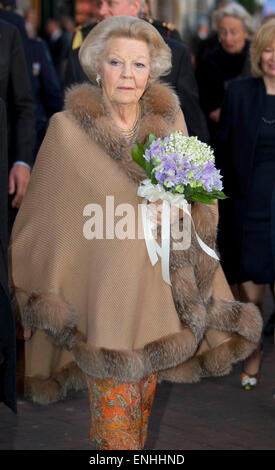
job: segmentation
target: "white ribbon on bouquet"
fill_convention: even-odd
[[[169,265],[170,257],[170,224],[171,204],[183,210],[190,218],[192,222],[197,240],[201,248],[210,256],[219,261],[219,259],[215,251],[203,242],[196,232],[194,223],[188,207],[188,203],[183,195],[179,194],[174,194],[168,191],[165,191],[161,185],[152,183],[150,179],[144,179],[138,189],[137,195],[143,198],[142,207],[142,220],[145,239],[147,249],[150,260],[153,266],[158,262],[158,254],[162,259],[162,274],[164,281],[171,285]],[[148,208],[148,201],[153,203],[159,200],[162,200],[162,211],[161,234],[161,239],[162,245],[160,246],[154,238],[152,231],[155,226],[150,218],[150,212]]]

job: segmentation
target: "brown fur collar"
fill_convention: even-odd
[[[132,160],[130,148],[134,146],[135,141],[145,144],[148,138],[150,131],[162,138],[170,134],[173,130],[173,126],[177,114],[180,108],[179,101],[176,95],[168,85],[155,83],[146,90],[141,100],[142,117],[140,122],[139,129],[134,141],[130,142],[124,137],[109,115],[103,100],[101,89],[89,84],[76,85],[67,91],[65,102],[65,108],[76,121],[83,131],[95,142],[101,144],[112,158],[116,159],[130,178],[137,182],[144,178],[145,174],[143,170]]]

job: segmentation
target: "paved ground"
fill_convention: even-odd
[[[239,382],[241,366],[236,366],[232,374],[224,378],[207,379],[198,384],[190,385],[163,383],[158,387],[152,412],[146,449],[155,450],[209,450],[270,449],[275,450],[275,401],[272,397],[272,393],[275,388],[275,348],[271,337],[264,337],[264,358],[261,373],[261,380],[256,390],[246,392],[241,389]],[[89,424],[89,408],[87,392],[72,393],[66,401],[47,406],[35,405],[27,401],[18,401],[18,415],[15,415],[4,406],[0,404],[0,449],[58,450],[92,450],[88,440]],[[266,318],[271,311],[271,299],[267,296],[265,311]]]

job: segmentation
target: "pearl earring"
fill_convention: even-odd
[[[101,78],[100,74],[97,74],[96,78],[97,86],[100,87],[101,87]]]

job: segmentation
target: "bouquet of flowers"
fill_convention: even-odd
[[[137,194],[143,198],[142,212],[145,240],[149,256],[153,266],[157,263],[159,254],[162,258],[162,273],[164,281],[171,285],[169,270],[170,244],[170,209],[172,205],[182,209],[187,214],[194,225],[188,204],[193,201],[211,204],[213,199],[225,199],[226,195],[222,191],[223,187],[220,172],[216,169],[213,151],[209,146],[194,137],[187,137],[178,131],[163,139],[158,138],[151,132],[145,149],[139,142],[132,150],[132,157],[146,172],[148,178],[141,182]],[[150,218],[147,205],[148,201],[155,202],[162,199],[162,214],[161,231],[162,247],[159,246],[152,233],[153,224]],[[216,252],[202,241],[195,230],[195,235],[200,246],[209,256],[218,259]],[[190,225],[189,240],[191,233]]]
[[[161,139],[151,133],[145,148],[139,143],[136,144],[136,148],[132,149],[132,157],[138,164],[144,168],[150,181],[154,185],[159,185],[166,191],[176,194],[181,194],[189,201],[196,201],[211,204],[213,199],[225,199],[226,197],[222,191],[223,187],[220,172],[215,166],[215,160],[213,150],[206,144],[198,140],[197,137],[186,137],[179,131],[173,133],[168,137]]]

